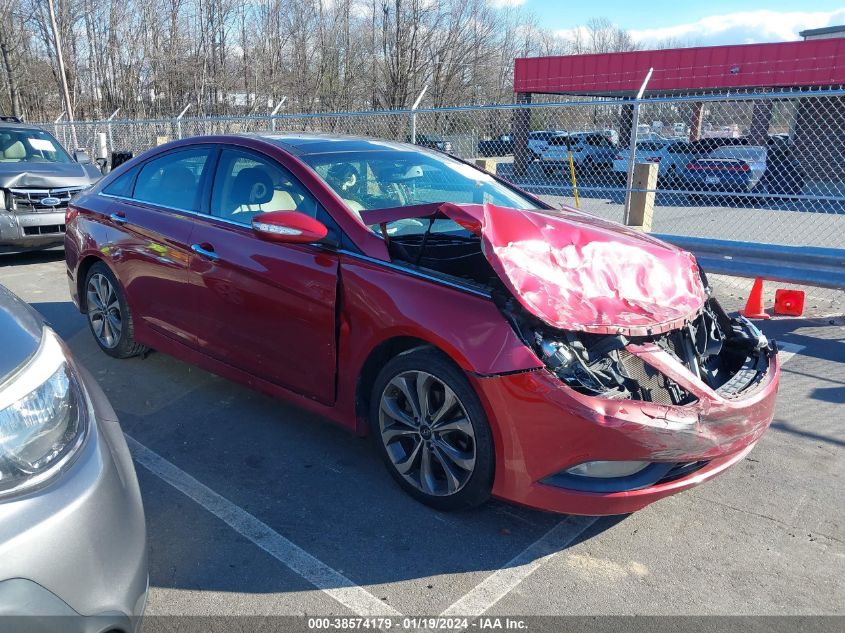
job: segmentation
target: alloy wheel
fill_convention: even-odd
[[[113,349],[119,344],[123,325],[119,299],[117,292],[108,278],[100,273],[95,273],[88,281],[86,292],[87,297],[88,315],[92,330],[99,342],[106,348]]]
[[[448,496],[456,493],[466,485],[474,471],[476,459],[476,445],[474,429],[464,407],[452,389],[434,375],[420,371],[407,371],[395,376],[383,390],[379,407],[379,423],[381,438],[394,469],[409,483],[425,494],[435,496]]]

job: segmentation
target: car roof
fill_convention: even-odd
[[[37,125],[16,121],[4,120],[0,119],[0,130],[10,129],[22,131],[29,130],[43,132],[46,130]]]
[[[343,152],[364,152],[390,150],[419,151],[425,151],[424,148],[403,143],[367,137],[330,134],[306,133],[285,133],[281,134],[263,134],[251,135],[276,145],[296,156],[312,154]]]
[[[764,151],[768,150],[768,146],[758,145],[723,145],[723,146],[715,148],[711,151],[715,152],[720,151],[733,152],[745,150]]]

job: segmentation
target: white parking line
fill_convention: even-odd
[[[441,615],[445,617],[465,616],[471,618],[476,618],[489,610],[538,568],[557,553],[565,549],[598,519],[594,517],[569,516],[558,524],[537,541],[529,546],[513,559],[503,568],[494,572],[468,593],[446,609]],[[805,346],[787,342],[783,343],[778,342],[780,364],[782,366],[803,350]]]
[[[797,354],[801,352],[805,347],[805,346],[793,343],[778,341],[779,357],[780,365],[782,366],[792,359]]]
[[[257,518],[223,497],[131,437],[125,436],[134,460],[184,494],[303,578],[360,616],[403,616],[400,612],[386,604],[339,572],[330,567],[276,532]]]
[[[126,435],[126,439],[135,461],[187,496],[319,589],[361,616],[385,616],[402,617],[401,613],[276,532],[266,524],[212,490],[153,451]],[[596,522],[599,518],[569,515],[538,540],[527,547],[502,568],[495,571],[442,612],[441,617],[461,616],[475,619],[489,610],[547,561],[570,545],[586,530]],[[805,346],[787,342],[779,342],[780,362],[782,366],[803,350]]]
[[[474,619],[486,612],[515,588],[547,560],[570,545],[574,541],[587,529],[597,521],[597,517],[588,517],[569,515],[538,540],[531,544],[502,568],[491,574],[468,593],[448,607],[440,616],[447,617],[462,616]]]

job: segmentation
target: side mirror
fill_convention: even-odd
[[[328,234],[328,229],[323,223],[303,213],[295,211],[277,211],[258,214],[252,218],[252,229],[258,237],[265,240],[284,243],[310,243],[322,241]]]
[[[86,151],[81,149],[78,149],[73,152],[73,158],[75,162],[82,164],[87,164],[92,162],[91,158],[88,155]]]

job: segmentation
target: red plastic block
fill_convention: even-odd
[[[794,316],[802,316],[804,307],[805,294],[803,290],[776,289],[775,296],[774,313],[779,315]]]

